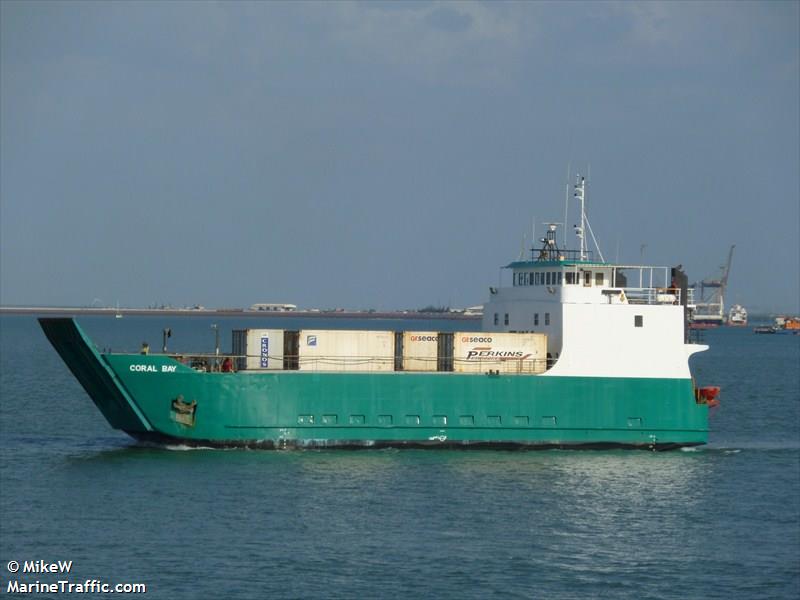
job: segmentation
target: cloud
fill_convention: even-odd
[[[647,60],[658,56],[705,65],[718,61],[757,55],[773,44],[797,42],[798,3],[712,2],[667,2],[663,1],[637,2],[612,2],[610,14],[624,24],[624,33],[619,40],[623,47],[632,52],[631,60]]]
[[[468,31],[473,23],[472,17],[468,14],[447,6],[442,6],[429,13],[426,18],[427,22],[433,27],[442,31],[451,33]]]
[[[681,43],[685,29],[685,24],[680,23],[670,5],[658,2],[636,3],[630,2],[623,2],[614,4],[614,8],[620,17],[628,21],[629,28],[629,39],[635,43],[651,46],[669,45],[673,46]]]
[[[507,65],[519,54],[522,47],[522,25],[513,12],[505,6],[472,2],[410,4],[401,9],[396,6],[379,4],[346,2],[308,5],[309,18],[325,20],[329,42],[356,60],[379,63],[395,68],[408,70],[425,79],[432,81],[449,81],[473,83],[494,83],[508,75]]]

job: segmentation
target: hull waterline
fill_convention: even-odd
[[[198,372],[165,355],[101,354],[72,319],[39,319],[45,334],[110,424],[137,439],[150,442],[196,446],[271,448],[497,448],[501,449],[616,448],[668,449],[707,443],[708,406],[696,403],[691,379],[466,374],[462,373],[320,373],[295,372],[227,373]]]

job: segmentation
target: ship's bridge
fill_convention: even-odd
[[[531,288],[517,292],[516,296],[557,296],[560,302],[582,303],[663,304],[680,304],[682,295],[690,294],[692,290],[682,289],[676,268],[650,266],[614,264],[589,260],[564,260],[515,261],[502,268],[512,271],[511,288]]]
[[[548,351],[554,359],[560,353],[565,325],[565,306],[577,305],[616,306],[613,314],[626,322],[629,318],[631,327],[645,327],[645,314],[661,307],[674,307],[679,332],[683,309],[680,305],[691,301],[685,278],[680,268],[617,264],[589,259],[583,260],[566,255],[566,250],[557,256],[545,256],[538,260],[524,260],[512,262],[504,267],[511,275],[511,284],[490,289],[490,298],[484,309],[483,330],[490,331],[526,332],[546,333],[548,337]],[[588,335],[595,324],[591,322],[580,323],[572,322],[566,325],[572,328],[583,327]],[[630,313],[630,317],[621,317],[622,313]]]

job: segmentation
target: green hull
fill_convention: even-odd
[[[313,373],[293,371],[246,373],[199,373],[164,355],[100,354],[72,319],[40,319],[46,335],[112,426],[140,439],[196,445],[272,447],[374,447],[389,446],[598,447],[621,446],[649,448],[667,448],[705,444],[708,436],[708,406],[696,403],[691,380],[434,373]]]

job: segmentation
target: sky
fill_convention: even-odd
[[[563,221],[567,172],[588,174],[587,213],[605,258],[631,264],[683,265],[692,281],[716,275],[735,243],[727,300],[757,311],[800,312],[800,2],[300,2],[20,2],[0,1],[0,304],[245,307],[258,302],[288,302],[304,307],[400,309],[436,305],[463,307],[482,303],[508,263],[543,232],[543,222]]]

